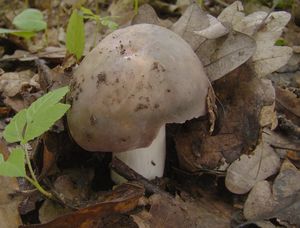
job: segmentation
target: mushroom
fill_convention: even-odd
[[[200,61],[191,48],[182,38],[170,30],[156,25],[146,24],[138,24],[115,31],[102,40],[84,59],[74,73],[69,96],[72,106],[67,115],[67,119],[71,136],[83,148],[90,151],[112,152],[134,170],[148,179],[163,176],[165,153],[165,123],[182,123],[188,120],[204,115],[206,111],[206,97],[210,84]]]

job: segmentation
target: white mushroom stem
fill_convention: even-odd
[[[162,177],[164,171],[166,152],[166,143],[165,124],[159,131],[157,137],[153,141],[150,146],[146,147],[119,153],[114,153],[113,157],[115,156],[122,161],[132,169],[141,175],[149,180],[153,179],[157,177]],[[112,172],[111,177],[114,182],[119,184],[126,180],[120,176],[113,171]]]

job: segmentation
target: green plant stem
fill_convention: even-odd
[[[134,0],[134,11],[136,15],[138,12],[139,4],[139,0]]]
[[[25,156],[26,160],[29,170],[31,176],[35,182],[39,182],[38,181],[33,170],[29,156],[28,150],[27,149],[25,145],[26,144],[21,143],[21,145],[22,147],[25,152]]]
[[[26,179],[33,185],[43,194],[49,198],[53,197],[52,196],[52,194],[43,189],[41,185],[39,183],[37,179],[33,170],[29,156],[29,154],[27,148],[26,149],[25,144],[21,143],[21,145],[23,149],[25,152],[25,156],[26,160],[29,170],[30,174],[32,178],[25,176]]]
[[[52,194],[44,189],[43,188],[40,184],[29,177],[27,176],[25,176],[25,180],[26,178],[35,188],[36,186],[36,189],[48,198],[52,198]]]
[[[100,13],[99,5],[100,1],[98,0],[96,0],[95,3],[96,5],[95,6],[96,14],[99,15]]]

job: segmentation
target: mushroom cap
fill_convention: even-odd
[[[210,84],[200,61],[191,48],[182,38],[170,30],[156,25],[146,24],[138,24],[114,31],[100,42],[84,59],[76,70],[72,80],[70,93],[68,99],[73,104],[67,115],[68,125],[73,139],[83,148],[89,151],[103,151],[120,152],[147,146],[153,141],[162,125],[166,123],[182,123],[188,120],[206,114],[206,95]]]

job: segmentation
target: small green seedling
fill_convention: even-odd
[[[31,164],[26,144],[30,141],[40,136],[45,132],[59,119],[63,116],[70,107],[70,105],[61,103],[59,102],[66,94],[69,90],[69,87],[62,87],[46,94],[32,103],[30,107],[22,110],[15,115],[11,121],[6,127],[3,133],[5,140],[10,143],[20,143],[20,146],[13,149],[10,154],[7,160],[5,161],[2,154],[0,154],[0,175],[12,177],[24,177],[43,194],[48,197],[52,195],[41,187],[35,175]],[[31,177],[26,175],[25,166],[25,158],[26,160]]]
[[[101,24],[113,30],[117,29],[118,28],[118,24],[117,24],[111,20],[111,17],[101,17],[98,15],[94,14],[91,10],[84,7],[80,7],[80,9],[74,9],[72,13],[67,26],[66,39],[66,47],[69,53],[74,54],[78,60],[82,57],[84,49],[85,41],[84,23],[84,19],[90,19],[96,21],[96,27],[95,31],[97,31],[99,24]],[[94,43],[93,47],[95,45],[97,32],[95,32]]]
[[[15,29],[8,29],[0,28],[0,34],[10,34],[28,39],[36,35],[37,32],[47,29],[47,25],[43,18],[43,15],[40,10],[29,8],[23,11],[14,18],[12,23],[17,28]]]
[[[99,22],[104,26],[108,27],[109,29],[114,30],[118,28],[118,24],[111,20],[111,17],[108,16],[104,17],[100,17],[100,16],[93,13],[90,9],[83,7],[81,7],[80,10],[83,14],[84,19],[91,19],[97,22]]]
[[[285,39],[281,38],[280,37],[277,41],[276,39],[275,46],[287,46],[288,44],[288,43]]]

